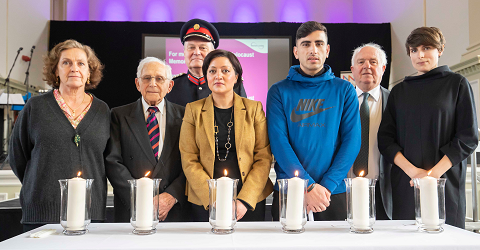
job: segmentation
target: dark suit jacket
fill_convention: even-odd
[[[386,159],[383,155],[380,155],[380,162],[379,181],[380,189],[382,200],[384,207],[386,213],[389,218],[392,219],[392,198],[391,175],[391,168],[392,166]],[[390,91],[381,86],[380,86],[382,97],[382,114],[385,109]]]
[[[106,155],[106,174],[114,189],[114,202],[115,218],[116,222],[129,222],[130,218],[130,186],[127,180],[134,179],[138,179],[144,176],[147,171],[152,171],[151,178],[161,178],[160,187],[160,193],[167,192],[177,199],[178,203],[173,206],[168,215],[165,221],[183,221],[187,217],[183,215],[186,204],[185,187],[186,183],[186,179],[182,169],[179,148],[179,140],[180,130],[184,113],[184,107],[172,103],[166,100],[166,120],[165,137],[163,147],[158,163],[154,156],[149,140],[141,98],[133,103],[112,109],[111,114],[111,131],[110,140],[107,146]]]

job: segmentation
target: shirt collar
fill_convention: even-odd
[[[380,85],[379,85],[373,89],[369,91],[368,92],[372,98],[373,98],[375,102],[379,101],[380,96],[381,92],[380,89]],[[364,92],[357,86],[354,88],[356,89],[357,97],[360,97]]]
[[[157,105],[156,106],[159,110],[162,115],[163,115],[165,103],[164,99],[162,99],[162,101]],[[148,112],[148,108],[151,107],[144,99],[142,96],[141,100],[142,98],[142,104],[144,112],[145,113],[147,113]]]

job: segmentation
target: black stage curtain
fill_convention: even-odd
[[[130,103],[138,99],[141,95],[136,89],[134,82],[138,62],[142,59],[143,49],[142,34],[178,35],[184,22],[108,22],[86,21],[50,21],[49,50],[56,44],[68,39],[74,39],[93,48],[101,61],[105,66],[104,77],[97,89],[92,91],[96,96],[106,102],[111,108]],[[350,69],[352,50],[364,43],[375,42],[383,47],[387,55],[387,66],[381,85],[387,88],[390,74],[391,44],[390,23],[378,24],[327,24],[328,36],[331,52],[325,63],[331,66],[335,75],[339,76],[341,71]],[[295,43],[295,34],[301,23],[214,23],[221,36],[252,36],[269,37],[282,36],[291,37],[293,47]],[[292,54],[291,66],[299,64]]]

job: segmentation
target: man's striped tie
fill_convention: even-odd
[[[158,162],[159,143],[159,139],[160,133],[159,126],[155,113],[159,111],[160,110],[156,107],[149,107],[148,110],[150,113],[147,119],[147,129],[150,140],[150,141],[155,158]]]

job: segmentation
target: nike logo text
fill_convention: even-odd
[[[297,107],[292,110],[290,117],[291,121],[295,123],[320,113],[326,110],[333,108],[333,106],[328,108],[321,108],[325,99],[300,99],[297,105]],[[308,113],[298,114],[297,115],[296,111],[312,111]]]

